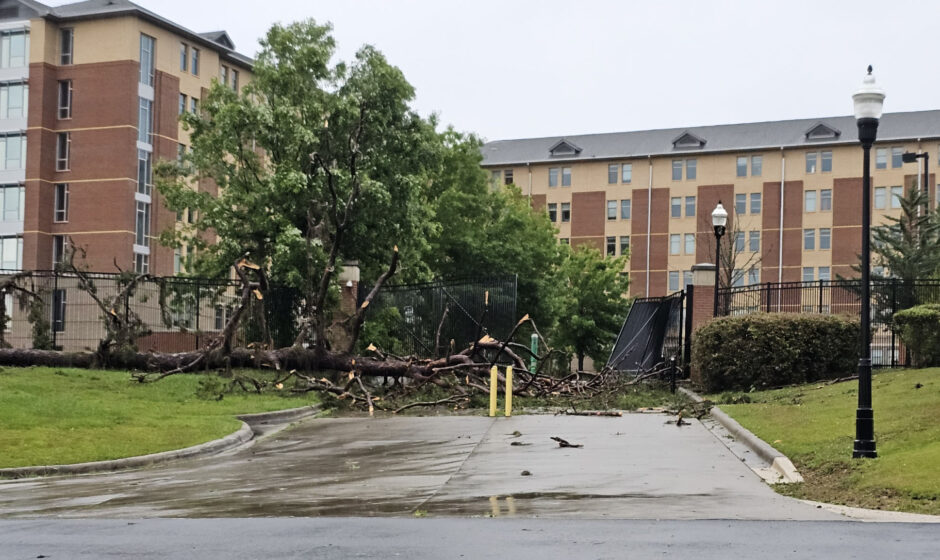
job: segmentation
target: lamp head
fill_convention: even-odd
[[[872,66],[868,65],[868,74],[863,78],[862,84],[853,96],[854,110],[854,115],[857,120],[868,119],[873,119],[877,120],[881,118],[885,96],[884,90],[877,86],[875,82],[875,78],[872,73]]]
[[[724,234],[728,219],[728,213],[719,200],[718,204],[712,213],[712,221],[716,236],[720,237]]]

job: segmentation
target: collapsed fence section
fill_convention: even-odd
[[[519,318],[516,314],[517,278],[514,274],[471,280],[441,280],[425,283],[384,287],[368,307],[367,320],[362,339],[363,343],[375,343],[386,351],[401,355],[444,356],[453,341],[454,348],[463,349],[485,334],[499,340],[508,335]],[[360,285],[358,297],[360,305],[372,287]]]
[[[831,314],[859,317],[861,309],[861,285],[858,279],[845,280],[824,280],[809,282],[772,283],[719,289],[718,294],[719,316],[745,315],[758,312]],[[893,316],[897,312],[918,305],[929,303],[940,303],[940,280],[933,279],[917,280],[903,280],[890,278],[871,281],[872,365],[878,367],[893,367],[907,364],[906,353],[892,327]]]

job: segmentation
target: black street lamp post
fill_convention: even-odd
[[[720,200],[712,213],[712,219],[716,240],[715,278],[714,293],[713,317],[717,317],[719,310],[719,294],[720,272],[720,240],[725,233],[728,215],[727,211],[723,207]]]
[[[858,368],[859,387],[856,420],[856,435],[853,451],[853,458],[877,458],[871,395],[871,333],[870,310],[871,301],[870,292],[870,243],[871,209],[870,153],[871,147],[876,138],[879,122],[883,108],[884,92],[876,86],[871,65],[861,87],[853,96],[854,108],[863,155],[862,214],[861,281],[861,350]]]

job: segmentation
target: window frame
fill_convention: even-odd
[[[560,213],[561,223],[569,223],[571,220],[571,202],[562,202],[560,206]]]
[[[751,173],[750,173],[752,177],[758,177],[762,176],[762,155],[752,155],[750,159],[751,169]]]
[[[65,172],[70,171],[71,137],[71,132],[58,132],[56,138],[56,172]]]
[[[620,164],[608,164],[608,184],[616,184],[619,182],[620,170]]]
[[[762,193],[750,193],[749,198],[749,213],[753,215],[757,215],[761,214],[762,210]]]
[[[737,215],[745,215],[747,210],[747,193],[735,193],[734,206],[734,213]]]
[[[630,247],[630,236],[629,235],[625,236],[619,236],[619,247],[620,255],[622,256],[629,253]]]
[[[669,247],[670,255],[674,256],[681,255],[682,243],[681,234],[675,233],[677,234],[669,234]]]
[[[69,208],[70,188],[68,183],[56,183],[54,187],[54,223],[68,223],[69,219]]]
[[[684,254],[689,255],[696,255],[696,237],[694,233],[685,233],[683,236],[683,248]]]
[[[819,189],[819,212],[832,212],[832,189]]]
[[[624,163],[621,167],[621,182],[624,184],[630,184],[632,181],[632,163]]]
[[[605,256],[616,256],[617,242],[616,236],[606,236]]]
[[[748,165],[747,156],[736,156],[736,177],[747,177]]]
[[[613,221],[617,220],[618,215],[617,200],[607,200],[606,207],[606,219],[609,221]]]
[[[682,197],[671,197],[670,202],[670,218],[682,218]]]
[[[686,180],[693,180],[697,179],[697,158],[690,158],[685,160],[685,164]]]
[[[631,199],[622,199],[620,202],[620,219],[632,219],[632,206]]]
[[[816,212],[818,207],[817,200],[817,190],[805,190],[804,193],[804,212],[808,213],[811,212]],[[810,202],[812,202],[812,208],[810,208]]]
[[[684,201],[685,211],[685,217],[695,217],[696,213],[696,196],[686,196]]]
[[[58,51],[59,65],[63,66],[74,65],[74,28],[70,27],[59,28],[59,46]],[[66,37],[68,38],[66,42]]]
[[[189,48],[191,52],[190,65],[190,71],[193,76],[199,76],[200,49],[193,46]]]
[[[180,42],[180,72],[188,72],[189,66],[189,45],[183,42]]]
[[[817,246],[816,241],[816,230],[813,228],[803,228],[803,251],[815,251]]]
[[[561,167],[561,187],[570,187],[572,180],[572,167]]]
[[[60,120],[68,120],[72,118],[73,100],[73,80],[68,79],[66,80],[58,80],[57,85],[57,118]],[[63,101],[63,94],[65,98]]]
[[[818,246],[819,250],[831,250],[831,228],[819,228],[818,241]]]
[[[761,230],[753,230],[749,231],[748,238],[748,250],[751,252],[760,252]]]
[[[552,223],[557,223],[558,215],[558,203],[548,203],[546,208],[549,219]]]
[[[548,188],[555,188],[559,186],[560,167],[552,167],[548,169]]]

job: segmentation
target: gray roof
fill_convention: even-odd
[[[703,153],[773,149],[857,143],[857,127],[853,116],[832,117],[640,131],[493,141],[485,143],[481,148],[484,166],[490,166],[560,161],[576,161]],[[922,111],[884,114],[879,125],[877,142],[940,138],[940,110]],[[562,141],[578,146],[581,150],[577,154],[551,157],[550,150]],[[698,138],[705,142],[704,147],[677,147],[673,144],[684,138]],[[820,138],[808,138],[809,131],[826,132],[827,127],[839,135]]]
[[[87,0],[54,7],[47,6],[34,0],[17,0],[22,4],[36,11],[40,16],[56,21],[66,21],[130,15],[135,15],[181,35],[192,41],[219,51],[223,58],[239,63],[250,68],[255,63],[251,58],[236,52],[225,31],[218,31],[207,34],[199,34],[127,0]]]

